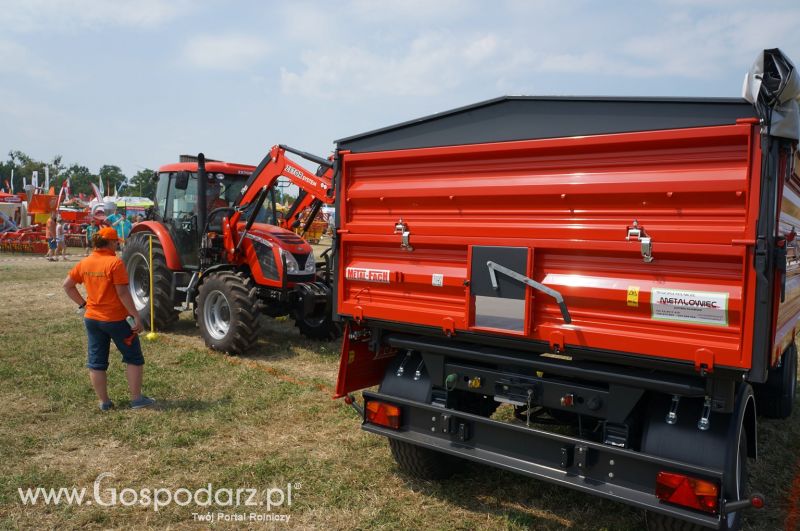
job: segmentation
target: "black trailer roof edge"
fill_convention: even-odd
[[[745,99],[738,97],[687,97],[653,96],[644,97],[632,96],[599,96],[555,95],[533,96],[527,95],[505,95],[431,114],[361,133],[352,135],[335,140],[335,144],[345,143],[416,125],[421,123],[434,121],[475,109],[487,107],[509,101],[545,101],[578,102],[620,102],[643,103],[691,103],[707,105],[712,104],[749,104]]]

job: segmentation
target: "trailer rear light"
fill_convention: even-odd
[[[394,405],[378,401],[369,401],[366,405],[366,420],[371,423],[376,424],[394,429],[399,429],[400,425],[400,408]]]
[[[659,500],[715,514],[719,511],[719,488],[717,484],[712,482],[695,478],[681,474],[662,472],[658,474],[656,482],[656,496]]]

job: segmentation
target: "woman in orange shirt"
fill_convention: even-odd
[[[78,304],[79,309],[85,309],[84,320],[88,337],[88,366],[91,383],[100,401],[100,409],[106,411],[114,406],[107,393],[107,371],[110,346],[112,340],[121,353],[123,361],[126,365],[126,376],[131,397],[131,407],[135,409],[152,405],[156,401],[141,394],[141,388],[144,360],[138,335],[143,326],[128,289],[128,274],[123,262],[115,255],[119,242],[117,233],[112,227],[105,227],[93,235],[92,242],[95,249],[93,253],[79,262],[69,273],[62,285],[68,296]],[[76,288],[76,284],[84,284],[87,295],[85,299]],[[134,327],[130,326],[126,319],[130,315],[134,320]]]

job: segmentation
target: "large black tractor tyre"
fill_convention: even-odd
[[[256,287],[252,280],[244,274],[231,271],[221,271],[209,275],[200,285],[197,300],[197,319],[201,333],[207,346],[213,349],[235,355],[244,354],[255,346],[259,335],[259,313],[257,309],[257,296]]]
[[[764,384],[756,385],[754,389],[756,397],[757,412],[767,418],[785,419],[791,415],[796,395],[797,383],[797,346],[793,343],[785,350],[780,366],[770,369],[768,375],[768,379]]]
[[[456,470],[458,460],[452,456],[409,443],[390,438],[389,442],[390,450],[395,460],[404,472],[416,478],[428,480],[437,480],[449,478]]]
[[[315,282],[298,285],[296,295],[298,299],[293,313],[293,317],[301,335],[310,339],[328,341],[339,338],[342,333],[342,326],[340,322],[333,321],[332,302],[332,294],[329,287],[321,282]],[[322,296],[326,296],[326,303],[314,305],[313,301]]]
[[[139,314],[145,326],[150,327],[150,321],[149,240],[151,233],[141,232],[133,235],[128,239],[122,253],[122,259],[129,274],[129,290]],[[166,258],[160,241],[157,236],[153,235],[153,273],[154,325],[157,330],[166,330],[177,321],[179,314],[175,307],[171,294],[172,274],[166,263]]]

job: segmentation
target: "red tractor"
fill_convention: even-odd
[[[156,326],[163,329],[174,323],[182,310],[193,309],[206,344],[214,349],[239,355],[254,345],[259,331],[260,314],[276,317],[290,315],[303,335],[316,339],[332,339],[340,335],[340,327],[331,317],[330,263],[326,251],[318,263],[311,245],[289,229],[297,226],[299,213],[306,209],[312,222],[322,203],[331,204],[334,200],[331,180],[332,162],[285,146],[274,146],[258,167],[207,160],[202,154],[160,168],[156,175],[157,187],[152,219],[135,225],[123,251],[122,257],[129,271],[129,284],[132,297],[144,320],[150,322],[149,237],[153,237],[153,302]],[[287,180],[299,187],[301,193],[284,216],[280,218],[277,207],[277,189]],[[285,157],[287,150],[320,165],[320,169],[315,175]]]

